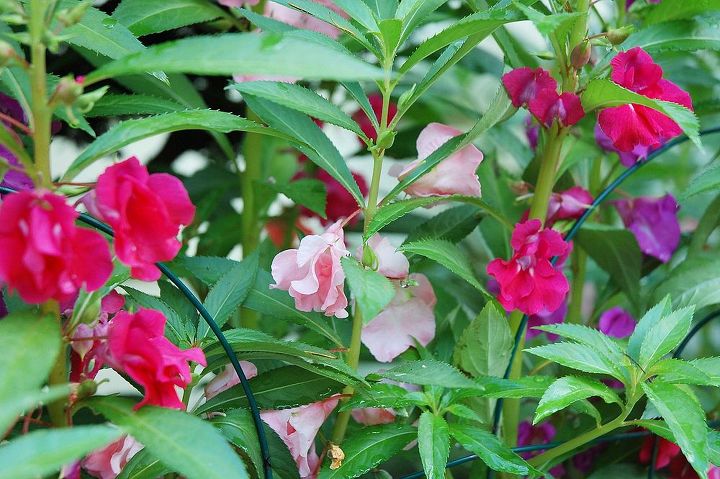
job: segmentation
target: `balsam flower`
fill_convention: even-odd
[[[669,194],[659,198],[641,197],[630,199],[618,200],[614,204],[625,225],[634,235],[642,252],[656,258],[665,263],[669,260],[679,244],[681,233],[677,215],[678,206],[673,196]]]
[[[599,319],[598,329],[606,335],[618,338],[624,338],[630,336],[633,332],[636,326],[636,322],[630,313],[619,307],[613,307],[602,313]]]
[[[81,287],[91,292],[101,287],[109,277],[113,269],[108,244],[100,234],[89,229],[77,227],[75,223],[78,213],[67,204],[64,197],[42,190],[20,192],[6,196],[0,205],[0,281],[6,283],[11,291],[17,291],[23,300],[32,304],[39,304],[51,299],[63,302],[73,299]]]
[[[331,224],[348,217],[357,211],[359,207],[357,202],[354,198],[339,182],[323,169],[318,169],[313,176],[314,178],[321,181],[325,186],[327,194],[326,199],[325,218],[320,218],[318,214],[309,209],[304,206],[300,207],[300,215],[307,217],[318,217],[323,225]],[[359,172],[351,172],[353,177],[359,188],[364,198],[368,193],[368,186],[364,177]],[[352,226],[357,223],[359,217],[357,215],[347,223]],[[295,178],[304,178],[308,175],[302,174],[296,174]]]
[[[297,249],[289,249],[278,254],[273,260],[271,267],[272,275],[276,283],[270,287],[287,291],[294,298],[296,308],[302,311],[317,311],[324,312],[326,316],[335,316],[339,318],[345,318],[349,315],[345,309],[349,305],[343,289],[345,277],[340,260],[344,256],[350,255],[344,243],[344,236],[341,221],[330,226],[322,235],[308,235],[302,239]]]
[[[136,453],[143,449],[143,445],[141,444],[131,436],[127,435],[105,447],[90,454],[81,462],[82,467],[92,476],[101,479],[115,479]]]
[[[190,224],[194,218],[195,209],[182,182],[171,175],[162,173],[152,174],[134,156],[122,162],[111,166],[99,176],[95,191],[95,201],[90,210],[96,210],[114,230],[115,236],[114,246],[118,260],[131,267],[131,275],[138,279],[149,281],[157,280],[161,274],[155,263],[173,259],[182,246],[177,237],[181,226]]]
[[[221,393],[240,383],[240,379],[232,364],[227,364],[221,373],[215,376],[205,387],[205,395],[207,400],[209,400]],[[246,361],[240,361],[240,364],[242,371],[247,379],[250,379],[257,376],[258,373],[257,368],[253,363]]]

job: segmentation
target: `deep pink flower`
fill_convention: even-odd
[[[646,159],[650,151],[650,147],[639,144],[634,147],[632,151],[625,152],[617,149],[614,145],[612,140],[602,129],[598,123],[594,129],[595,139],[597,143],[603,150],[617,153],[619,157],[621,164],[627,167],[630,167],[639,161]]]
[[[616,306],[602,313],[599,319],[598,329],[606,335],[618,338],[624,338],[630,336],[634,330],[636,325],[636,322],[630,313],[623,309]]]
[[[276,283],[269,287],[285,290],[294,298],[296,308],[302,311],[317,311],[324,312],[326,316],[334,316],[344,318],[348,316],[346,309],[348,302],[343,289],[345,277],[340,261],[343,256],[349,255],[344,242],[344,235],[340,221],[331,226],[321,235],[308,235],[302,239],[298,249],[289,249],[278,254],[273,260],[271,267],[272,275]]]
[[[557,83],[553,77],[547,71],[542,68],[532,69],[528,67],[517,68],[503,75],[502,80],[504,86],[510,98],[513,105],[517,108],[527,104],[534,98],[538,97],[540,92],[546,90],[553,91],[557,91]]]
[[[81,463],[83,468],[91,475],[99,479],[115,479],[133,456],[143,449],[143,445],[130,436],[124,436],[107,446],[88,455]]]
[[[180,249],[181,245],[177,238],[181,226],[190,224],[194,218],[195,209],[190,200],[187,192],[180,180],[168,174],[149,174],[147,168],[138,161],[134,156],[122,162],[111,166],[99,176],[95,190],[96,198],[96,207],[104,220],[114,229],[115,237],[114,248],[119,260],[131,267],[131,274],[136,278],[148,281],[157,280],[161,274],[155,263],[173,259]]]
[[[677,456],[682,454],[679,446],[662,438],[657,438],[658,442],[658,451],[654,467],[656,470],[666,467]],[[639,461],[644,464],[649,464],[652,456],[653,445],[655,441],[655,436],[648,436],[644,440],[639,453]]]
[[[199,348],[181,350],[164,336],[166,318],[160,311],[141,308],[134,314],[123,311],[117,313],[111,322],[108,333],[108,342],[109,356],[106,361],[115,369],[123,371],[144,388],[145,395],[142,401],[135,406],[136,410],[145,405],[153,405],[176,409],[184,409],[185,405],[180,401],[176,387],[186,388],[192,380],[191,370],[187,362],[192,361],[206,366],[206,361],[203,351]]]
[[[317,454],[315,446],[315,438],[321,426],[337,405],[339,400],[337,396],[307,405],[289,409],[266,411],[260,413],[264,422],[278,434],[288,448],[298,467],[299,474],[302,479],[315,478],[320,465],[320,459]]]
[[[539,137],[540,127],[533,119],[533,115],[528,115],[525,120],[524,124],[525,128],[525,133],[528,140],[528,144],[533,151],[537,148]]]
[[[599,444],[572,456],[572,465],[586,476],[590,473],[598,456],[600,456],[606,448],[606,444]]]
[[[459,195],[472,196],[481,196],[481,186],[476,171],[483,158],[483,153],[473,145],[468,145],[442,161],[431,170],[408,187],[405,191],[409,195],[418,197]],[[450,139],[461,134],[460,130],[438,123],[431,123],[422,130],[417,140],[418,159],[412,162],[399,172],[398,179],[402,180],[410,173],[425,159]]]
[[[558,193],[552,193],[549,203],[546,224],[551,225],[560,220],[578,219],[589,208],[593,201],[593,197],[588,191],[581,187],[577,186]]]
[[[396,285],[396,295],[387,307],[377,316],[368,322],[362,329],[361,339],[363,343],[377,360],[383,362],[389,362],[414,345],[416,341],[425,347],[435,336],[435,326],[434,306],[437,300],[432,287],[426,276],[419,274],[410,274],[408,279],[417,282],[417,286],[410,286]]]
[[[678,206],[673,196],[668,194],[660,198],[642,197],[631,199],[617,200],[614,204],[627,228],[634,234],[643,253],[655,257],[663,262],[667,262],[670,258],[679,244],[681,232],[677,217]]]
[[[396,413],[392,408],[358,408],[352,410],[352,416],[355,421],[361,424],[368,426],[391,423],[395,421]]]
[[[222,372],[213,378],[205,387],[205,395],[207,400],[209,400],[226,390],[240,383],[240,379],[232,364],[227,364]],[[257,368],[253,363],[246,361],[240,361],[241,368],[246,378],[250,379],[257,376]]]
[[[293,26],[297,28],[314,31],[328,36],[334,39],[338,38],[341,32],[338,28],[315,17],[300,11],[279,4],[272,1],[268,1],[265,6],[264,14],[268,17]],[[346,18],[347,16],[344,11],[337,7],[332,0],[312,0],[313,2],[325,7]],[[235,2],[238,0],[226,0]]]
[[[327,218],[321,219],[316,213],[301,205],[300,211],[301,215],[309,217],[318,217],[323,225],[327,225],[348,217],[357,211],[359,207],[356,200],[352,196],[339,182],[323,169],[318,169],[314,174],[314,178],[321,181],[325,186],[327,192],[325,213]],[[359,172],[351,172],[364,198],[368,193],[369,189],[365,179]],[[347,223],[351,226],[357,223],[359,216],[356,216]],[[294,178],[302,178],[307,177],[305,174],[297,174]]]
[[[551,423],[547,422],[533,426],[529,421],[522,421],[518,426],[518,437],[517,441],[518,446],[525,446],[549,443],[556,437],[556,429]],[[564,468],[561,463],[548,471],[556,479],[561,477],[566,473]],[[544,452],[539,450],[519,453],[520,456],[527,460]]]
[[[509,311],[517,309],[526,314],[551,313],[560,308],[569,290],[568,282],[561,270],[553,266],[550,262],[551,257],[564,255],[568,250],[569,246],[558,233],[550,229],[541,229],[541,221],[535,219],[516,224],[511,241],[514,252],[510,260],[495,259],[487,265],[487,273],[500,283],[499,302]]]
[[[377,133],[371,120],[365,112],[364,110],[360,109],[352,115],[352,119],[356,122],[367,137],[374,141],[377,141]],[[377,120],[380,121],[382,113],[382,96],[378,93],[373,93],[368,96],[369,102]],[[388,123],[392,121],[396,115],[398,110],[396,104],[391,101],[388,106]]]
[[[376,256],[378,263],[377,272],[391,279],[402,279],[407,277],[409,273],[409,263],[405,255],[394,247],[387,238],[375,233],[368,241],[368,244]],[[362,247],[359,247],[356,256],[362,258]]]
[[[6,196],[0,205],[0,280],[6,283],[11,291],[16,290],[25,302],[37,304],[53,299],[62,302],[72,298],[82,286],[91,292],[101,287],[112,273],[112,263],[107,242],[99,233],[74,225],[79,214],[67,204],[64,197],[42,190],[22,192]]]
[[[556,119],[561,125],[566,127],[574,125],[584,117],[585,113],[579,98],[575,93],[569,92],[564,92],[560,95],[553,89],[545,89],[529,101],[529,111],[536,117],[540,123],[549,128]]]

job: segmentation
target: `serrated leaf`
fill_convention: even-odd
[[[327,190],[325,185],[322,181],[314,179],[300,179],[284,184],[269,184],[270,187],[276,191],[285,195],[297,204],[305,207],[321,216],[322,218],[326,218],[326,208]]]
[[[104,397],[85,400],[83,404],[101,414],[139,441],[152,454],[175,471],[190,479],[225,479],[231,474],[239,479],[250,478],[242,461],[216,429],[205,421],[184,412],[151,406],[146,406],[136,412],[132,409],[133,401],[115,397]],[[199,449],[198,444],[204,445]]]
[[[89,118],[96,117],[112,116],[135,115],[153,115],[171,112],[185,109],[185,106],[175,101],[157,96],[137,94],[132,95],[118,94],[106,94],[101,98],[85,116]]]
[[[11,397],[0,397],[0,429],[6,431],[12,424],[23,412],[32,410],[36,406],[40,404],[46,405],[54,401],[68,397],[71,392],[70,384],[53,386],[42,390],[36,390],[14,389]],[[0,387],[5,387],[4,381],[0,380]]]
[[[669,295],[665,297],[649,310],[644,315],[637,324],[628,341],[628,353],[632,359],[639,362],[640,349],[645,338],[652,326],[659,321],[661,317],[668,315],[671,311],[671,303]]]
[[[377,272],[363,267],[355,258],[343,257],[341,260],[343,270],[345,273],[348,285],[362,313],[363,323],[366,324],[376,317],[392,300],[395,295],[395,288],[389,279]]]
[[[717,386],[718,384],[711,376],[707,374],[693,363],[679,359],[671,358],[667,358],[659,361],[653,365],[649,372],[651,375],[658,375],[661,382],[676,384],[686,384],[710,386]]]
[[[454,350],[454,357],[453,361],[459,368],[476,377],[485,375],[494,376],[502,376],[506,369],[510,358],[513,344],[513,336],[510,330],[505,314],[498,309],[494,302],[488,302],[478,316],[469,324],[460,337]]]
[[[139,119],[127,120],[116,125],[93,141],[72,163],[63,177],[65,181],[70,180],[96,160],[136,141],[163,133],[184,130],[202,130],[222,132],[227,133],[233,131],[245,131],[284,137],[270,128],[263,127],[254,122],[229,113],[211,110],[188,110],[173,112]]]
[[[367,240],[386,226],[418,208],[423,207],[442,200],[441,198],[433,197],[420,197],[401,200],[385,205],[379,208],[371,220],[363,235],[364,239]]]
[[[121,470],[116,479],[154,479],[161,477],[165,474],[172,472],[172,470],[163,464],[145,449],[142,449],[133,456]]]
[[[494,435],[474,425],[451,424],[450,429],[451,435],[466,449],[475,454],[489,467],[494,470],[513,474],[526,475],[535,470],[519,456],[513,452]]]
[[[361,25],[369,32],[376,31],[378,30],[377,22],[373,12],[363,1],[349,0],[334,0],[333,4],[341,9]]]
[[[342,466],[334,470],[330,470],[326,462],[319,474],[318,479],[342,479],[360,476],[377,465],[385,461],[399,452],[417,437],[416,429],[408,425],[394,424],[366,427],[349,436],[342,445],[342,449],[345,454]]]
[[[630,35],[622,45],[623,49],[628,50],[636,46],[641,47],[652,55],[658,52],[671,51],[689,51],[693,52],[705,49],[717,51],[720,47],[720,33],[712,20],[698,19],[694,21],[670,21],[648,26],[637,31]]]
[[[707,426],[705,422],[705,415],[696,397],[678,385],[668,384],[657,380],[650,383],[642,383],[642,387],[648,398],[657,409],[667,423],[684,455],[701,478],[707,479],[708,462],[707,453]]]
[[[633,420],[633,424],[647,429],[653,433],[671,442],[675,442],[675,439],[672,432],[665,421],[659,420],[647,419]]]
[[[289,35],[253,32],[249,33],[229,33],[211,36],[196,36],[154,45],[141,52],[130,54],[101,67],[86,77],[86,82],[95,82],[108,78],[135,73],[158,70],[170,73],[188,73],[202,75],[275,75],[317,79],[354,80],[382,78],[382,70],[344,53],[319,43],[311,43]],[[223,52],[223,55],[209,55],[208,52]],[[333,65],[329,70],[326,65]]]
[[[432,359],[413,361],[405,362],[386,371],[377,374],[381,377],[411,384],[439,386],[449,388],[465,388],[479,390],[483,390],[482,386],[476,383],[448,364]]]
[[[403,27],[400,39],[400,43],[404,42],[408,37],[420,24],[425,18],[448,1],[446,0],[403,0],[399,5],[395,13],[396,18],[401,19]]]
[[[720,432],[712,430],[708,431],[708,456],[710,463],[714,465],[719,467],[720,461]]]
[[[449,241],[433,239],[426,239],[404,244],[399,249],[405,253],[416,254],[435,261],[466,281],[473,286],[487,297],[492,297],[479,282],[470,267],[470,262],[459,248]]]
[[[498,377],[487,376],[474,379],[476,383],[483,387],[482,393],[473,393],[484,397],[497,398],[540,398],[555,378],[548,376],[527,376],[512,380]]]
[[[485,214],[482,210],[472,205],[463,205],[447,209],[432,217],[420,224],[408,234],[405,242],[411,242],[421,239],[443,239],[451,242],[456,243],[463,239],[475,229]]]
[[[645,18],[645,21],[649,24],[671,20],[689,18],[699,14],[707,12],[720,11],[720,0],[695,0],[691,2],[685,2],[681,0],[667,0],[653,7]]]
[[[617,394],[604,384],[594,379],[585,377],[573,376],[567,376],[557,380],[546,390],[537,407],[533,421],[533,424],[537,424],[547,417],[569,406],[577,401],[591,397],[599,397],[607,403],[614,403],[622,405],[622,401]]]
[[[357,82],[346,81],[341,83],[342,85],[352,97],[359,105],[376,130],[379,129],[379,125],[377,116],[372,107],[367,96],[364,92],[362,86]]]
[[[161,2],[148,2],[144,0],[122,0],[113,13],[112,17],[128,28],[134,34],[140,36],[156,33],[194,24],[201,23],[225,16],[224,11],[212,3],[204,0],[165,0]]]
[[[694,305],[671,312],[669,315],[664,315],[650,328],[641,345],[639,355],[639,363],[644,368],[648,368],[679,345],[688,333],[691,327],[693,315],[695,309]]]
[[[710,378],[712,382],[716,387],[720,387],[720,357],[708,357],[704,358],[701,358],[690,361],[690,364],[697,368]]]
[[[671,295],[674,306],[679,307],[694,305],[697,310],[720,303],[720,263],[720,257],[715,254],[700,254],[687,259],[675,267],[656,288],[652,295],[656,301],[666,295]]]
[[[0,479],[33,479],[46,476],[60,470],[63,466],[83,457],[88,453],[104,446],[119,438],[122,433],[115,428],[103,425],[93,425],[91,426],[77,426],[70,428],[39,430],[31,432],[5,444],[0,447]]]
[[[562,342],[555,342],[557,343],[539,346],[525,350],[526,352],[549,360],[570,368],[590,373],[607,374],[605,375],[616,376],[614,365],[605,357],[599,354],[597,350],[588,346],[576,343]]]
[[[410,392],[403,388],[394,384],[378,383],[372,383],[370,386],[361,388],[356,390],[353,396],[342,403],[339,410],[342,411],[358,408],[400,408],[414,405],[418,402],[410,396]]]
[[[436,415],[429,411],[425,411],[420,416],[418,424],[418,448],[425,475],[429,479],[445,479],[445,470],[448,458],[450,446],[450,436],[448,424],[441,416]]]
[[[720,161],[714,161],[702,169],[690,182],[688,186],[679,198],[680,203],[686,200],[699,194],[704,193],[709,191],[720,190]]]

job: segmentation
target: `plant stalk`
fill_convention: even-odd
[[[358,368],[361,345],[361,335],[363,323],[361,310],[356,306],[352,322],[352,333],[350,346],[347,355],[347,363],[354,371]],[[344,438],[352,411],[348,410],[339,413],[335,422],[331,438],[332,443],[339,445],[343,442]],[[343,391],[343,395],[351,396],[354,392],[353,386],[346,386]]]
[[[34,159],[40,178],[40,184],[48,189],[52,187],[50,160],[51,110],[47,102],[46,63],[46,48],[43,37],[45,33],[45,15],[48,5],[48,0],[30,0],[30,14],[29,31],[31,43],[31,63],[30,70],[31,92],[31,108],[32,112],[31,127],[33,132],[34,154]]]
[[[560,160],[562,145],[568,130],[561,129],[555,124],[548,133],[548,140],[543,153],[537,182],[529,214],[529,218],[534,219],[539,219],[544,223],[546,218],[549,202],[555,182],[555,178]]]
[[[568,307],[568,311],[565,322],[567,323],[578,324],[582,323],[581,316],[582,316],[583,288],[586,276],[587,256],[586,252],[577,246],[572,253],[572,269],[573,275],[570,293],[570,298]]]

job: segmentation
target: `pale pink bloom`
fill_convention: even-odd
[[[338,404],[339,398],[334,397],[317,402],[290,409],[266,411],[260,413],[264,422],[277,433],[286,445],[297,465],[300,477],[304,479],[316,477],[320,464],[320,459],[317,454],[314,441],[319,430],[327,418]]]
[[[358,408],[352,410],[352,416],[354,420],[361,424],[368,426],[383,424],[388,424],[394,422],[397,413],[391,408]]]
[[[409,279],[418,282],[417,286],[396,286],[396,295],[390,303],[382,312],[363,327],[361,340],[377,360],[383,362],[389,362],[414,345],[416,341],[425,347],[435,336],[435,324],[434,307],[436,299],[432,286],[424,274],[410,274]]]
[[[278,254],[274,259],[271,266],[272,275],[276,283],[270,287],[288,291],[295,301],[296,308],[301,311],[317,311],[324,312],[326,316],[335,316],[339,318],[345,318],[349,315],[345,309],[349,305],[343,289],[345,277],[340,260],[344,256],[348,256],[349,252],[345,246],[341,220],[327,229],[322,235],[306,235],[301,241],[298,249],[289,249]]]
[[[430,171],[408,187],[405,191],[409,195],[421,197],[434,196],[447,196],[456,194],[470,196],[481,196],[481,186],[476,171],[483,158],[483,153],[473,145],[468,145],[443,160]],[[412,162],[400,172],[397,179],[402,180],[411,172],[425,159],[450,139],[461,134],[460,130],[438,123],[431,123],[422,130],[417,140],[418,159]]]
[[[222,372],[213,378],[205,387],[205,397],[209,400],[224,391],[240,383],[240,378],[231,364],[227,364]],[[257,368],[253,363],[246,361],[240,361],[240,365],[243,372],[247,379],[250,379],[257,376]]]
[[[130,460],[136,453],[143,449],[143,445],[130,436],[125,436],[105,447],[90,454],[82,461],[82,467],[91,475],[100,479],[115,479]]]
[[[341,32],[338,28],[303,12],[281,5],[269,0],[266,4],[264,14],[266,16],[300,29],[311,30],[328,36],[334,39],[338,38]],[[313,0],[313,2],[330,9],[344,17],[348,16],[334,4],[332,0]]]
[[[405,255],[397,250],[386,237],[384,237],[379,234],[375,234],[368,240],[368,244],[376,256],[378,263],[377,271],[384,276],[393,279],[399,279],[407,277],[409,273],[409,263]],[[362,258],[362,247],[359,247],[356,256]]]

